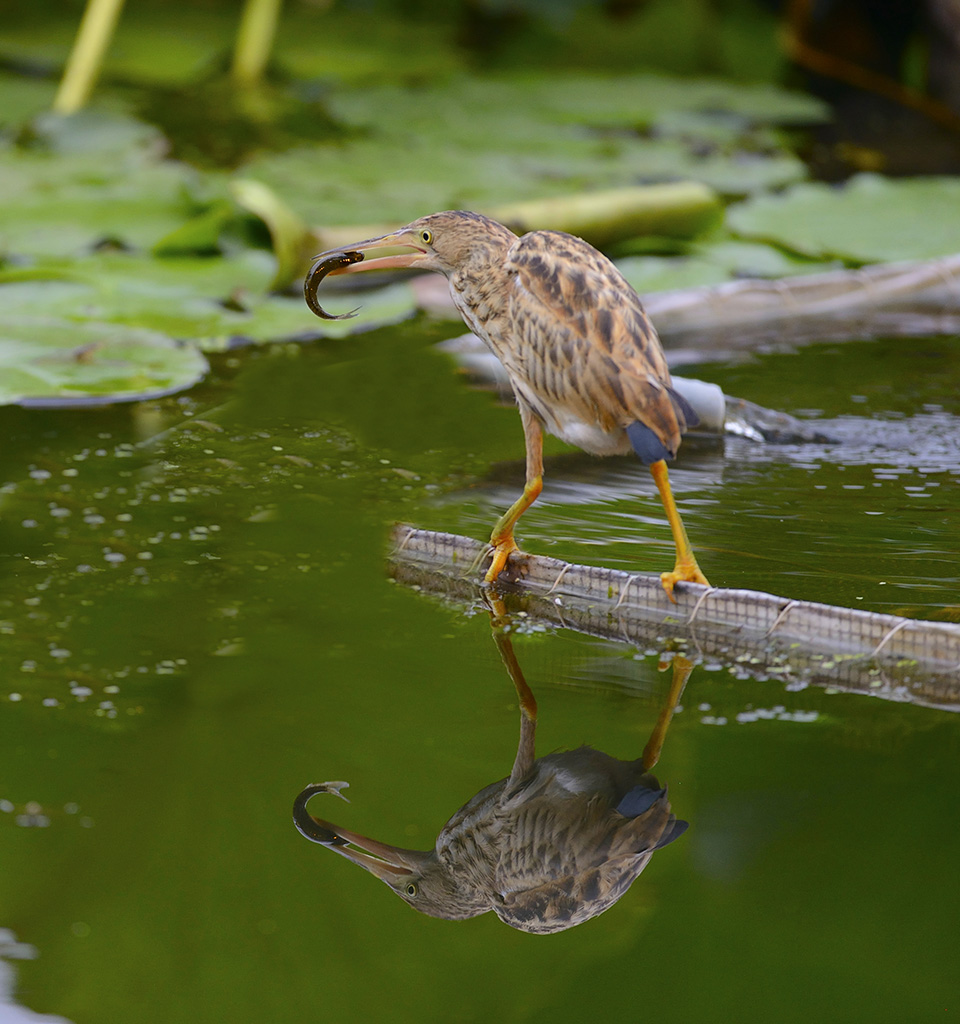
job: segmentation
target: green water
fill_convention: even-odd
[[[960,1011],[958,720],[952,713],[695,668],[657,770],[689,832],[657,855],[626,896],[604,916],[558,936],[525,936],[488,915],[457,924],[415,914],[373,877],[298,835],[289,818],[293,798],[306,782],[348,779],[351,804],[318,797],[313,812],[397,845],[428,848],[445,819],[479,789],[508,772],[517,746],[517,702],[481,611],[445,606],[387,580],[383,561],[390,525],[399,520],[483,536],[522,478],[518,415],[468,387],[431,348],[432,329],[414,323],[343,342],[236,352],[190,395],[145,407],[76,412],[0,410],[0,802],[0,922],[39,953],[18,965],[18,1002],[81,1023],[375,1018],[396,1021],[913,1021],[954,1019]],[[822,346],[733,366],[692,368],[734,394],[790,411],[817,410],[843,433],[842,444],[783,448],[691,438],[671,472],[686,525],[710,582],[877,610],[956,619],[960,576],[960,365],[954,340]],[[639,756],[669,681],[652,655],[562,631],[517,636],[515,649],[540,703],[539,753],[587,743],[621,757]],[[553,445],[543,498],[521,524],[526,547],[572,560],[647,571],[670,566],[669,536],[648,473],[627,459],[597,463]]]

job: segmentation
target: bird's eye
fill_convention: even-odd
[[[418,893],[418,886],[414,883],[410,883],[405,887],[405,892],[408,897],[415,897]],[[428,232],[424,232],[425,235],[429,234]]]
[[[420,236],[423,243],[427,244],[431,244],[433,240],[433,236],[431,231],[425,229],[421,231]]]

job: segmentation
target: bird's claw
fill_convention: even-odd
[[[492,540],[484,554],[492,554],[491,562],[484,577],[484,582],[488,584],[494,583],[506,567],[512,553],[519,550],[512,536],[498,542]]]
[[[677,604],[674,594],[674,589],[677,583],[684,582],[691,582],[700,584],[710,587],[709,582],[700,570],[697,563],[690,565],[677,565],[673,571],[661,573],[661,583],[668,597],[672,603]]]
[[[465,573],[463,578],[473,578],[486,559],[490,557],[491,563],[484,575],[484,584],[490,584],[494,583],[507,566],[512,553],[519,550],[514,540],[511,538],[506,541],[496,542],[492,540],[481,549]]]
[[[470,579],[474,578],[477,572],[487,557],[491,555],[493,549],[488,543],[482,547],[463,574],[463,579]]]

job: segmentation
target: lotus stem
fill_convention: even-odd
[[[71,114],[82,108],[88,101],[99,73],[106,50],[111,40],[123,6],[123,0],[88,0],[75,42],[67,61],[63,76],[53,103],[53,111],[63,114]]]
[[[282,0],[247,0],[240,21],[231,72],[234,83],[243,86],[251,86],[261,79],[273,48]]]

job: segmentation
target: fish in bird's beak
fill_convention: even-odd
[[[356,315],[357,310],[338,315],[329,314],[322,308],[317,298],[317,291],[324,278],[330,274],[347,273],[362,270],[394,269],[415,266],[429,254],[419,234],[413,230],[405,228],[398,231],[322,253],[317,256],[304,281],[304,294],[308,307],[319,317],[330,320],[348,319]],[[406,251],[366,259],[365,252],[379,249],[402,249]]]
[[[303,836],[331,849],[367,870],[395,889],[401,889],[410,880],[420,875],[426,861],[431,857],[428,852],[404,849],[380,842],[339,827],[327,821],[314,817],[305,810],[308,800],[317,793],[332,792],[338,794],[344,783],[323,783],[307,786],[294,801],[293,815],[294,824]]]

